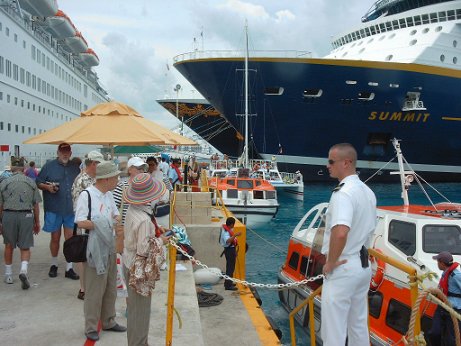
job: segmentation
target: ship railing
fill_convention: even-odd
[[[245,54],[245,50],[209,50],[205,51],[199,50],[194,51],[181,54],[174,57],[173,60],[176,63],[188,60],[194,60],[216,58],[244,58]],[[252,50],[248,52],[251,61],[251,58],[263,57],[268,58],[268,57],[277,58],[312,58],[312,53],[308,51],[288,50]]]
[[[411,266],[396,259],[390,257],[372,248],[368,249],[369,255],[383,261],[389,265],[394,267],[408,274],[410,291],[411,309],[412,311],[418,299],[418,281],[416,269]],[[291,345],[296,346],[296,335],[294,321],[295,315],[309,303],[309,320],[308,320],[310,331],[310,336],[311,346],[315,346],[316,344],[315,324],[314,313],[314,300],[321,292],[323,286],[320,286],[313,292],[299,305],[290,312],[289,316],[291,343]],[[421,330],[420,315],[419,309],[417,309],[414,330],[413,338],[420,334]]]

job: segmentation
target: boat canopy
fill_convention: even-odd
[[[374,20],[380,17],[391,15],[434,4],[448,2],[454,0],[379,0],[373,4],[373,5],[368,11],[362,18],[362,22],[366,22]]]

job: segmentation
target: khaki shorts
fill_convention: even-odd
[[[19,247],[21,249],[27,249],[33,247],[34,243],[33,234],[34,216],[32,212],[28,211],[19,211],[17,212],[5,210],[3,213],[3,217],[2,221],[3,225],[3,234],[4,244],[9,244],[13,245],[13,248]]]

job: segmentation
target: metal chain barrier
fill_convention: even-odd
[[[228,275],[220,273],[220,274],[209,270],[209,267],[198,260],[191,256],[186,252],[178,245],[177,245],[172,236],[170,240],[170,245],[174,246],[179,252],[190,260],[197,265],[207,270],[211,273],[215,275],[230,281],[244,285],[248,287],[263,288],[280,290],[287,289],[300,286],[324,278],[324,274],[320,274],[314,277],[307,278],[303,280],[295,282],[284,284],[270,284],[254,283],[230,277]]]

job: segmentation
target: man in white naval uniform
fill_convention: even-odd
[[[333,146],[329,152],[327,167],[332,178],[336,178],[341,183],[333,190],[326,216],[326,225],[322,249],[322,253],[326,255],[326,262],[323,268],[323,272],[325,276],[322,292],[321,307],[321,337],[325,346],[345,345],[347,336],[349,346],[370,346],[369,342],[367,295],[371,278],[371,271],[368,261],[367,254],[363,254],[363,262],[360,255],[362,246],[368,247],[370,239],[376,225],[376,198],[374,194],[356,175],[357,152],[349,143],[342,143]]]

